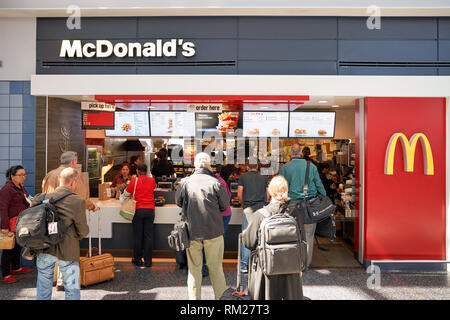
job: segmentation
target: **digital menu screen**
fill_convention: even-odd
[[[115,123],[114,118],[114,112],[92,111],[82,111],[82,129],[113,129],[115,128],[114,123]]]
[[[243,112],[243,137],[288,137],[288,130],[289,112]]]
[[[335,112],[290,112],[289,137],[319,138],[333,138],[335,129]]]
[[[124,111],[122,112],[115,112],[115,123],[114,130],[105,130],[105,136],[114,137],[146,137],[150,136],[149,123],[149,112],[130,112]]]
[[[151,124],[151,128],[152,136],[167,136],[186,137],[195,136],[195,114],[190,112],[155,112],[151,111],[150,114]]]
[[[221,113],[195,113],[196,123],[196,128],[197,134],[205,133],[210,132],[216,135],[226,136],[227,132],[231,133],[235,133],[237,129],[242,128],[242,113],[233,111],[225,111]]]

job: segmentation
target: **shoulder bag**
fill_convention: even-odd
[[[186,209],[186,195],[185,190],[186,182],[181,186],[183,194],[183,203],[182,210],[180,214],[181,218],[179,221],[174,224],[174,228],[168,237],[168,243],[170,248],[176,251],[182,251],[190,247],[189,231],[189,227],[185,211]]]
[[[134,198],[138,180],[138,177],[136,177],[135,184],[133,191],[132,197],[126,197],[121,205],[120,211],[120,215],[125,219],[131,221],[132,221],[134,217],[136,209],[136,202]]]
[[[309,179],[310,162],[307,161],[306,173],[304,186],[303,191],[304,197],[296,206],[296,208],[302,216],[305,224],[311,224],[318,223],[322,221],[332,215],[335,211],[336,207],[328,196],[324,196],[318,193],[315,197],[307,198]]]

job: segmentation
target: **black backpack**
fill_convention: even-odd
[[[32,207],[25,209],[18,217],[18,218],[15,230],[16,242],[22,247],[32,250],[42,250],[58,243],[64,238],[67,232],[67,228],[59,216],[56,208],[53,204],[72,194],[72,192],[68,192],[58,197],[45,200],[45,194],[41,195],[37,204]]]

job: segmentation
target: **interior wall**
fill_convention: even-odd
[[[0,73],[0,80],[17,81],[30,81],[32,74],[35,74],[36,64],[36,18],[0,18],[0,58],[1,62]]]
[[[47,170],[49,171],[56,168],[60,165],[60,155],[66,151],[75,151],[78,155],[78,163],[82,165],[84,171],[86,170],[84,162],[85,155],[84,134],[83,130],[81,128],[81,121],[82,117],[81,112],[81,103],[64,99],[48,97],[48,124],[47,133],[48,131]]]
[[[354,143],[355,139],[355,112],[354,108],[348,109],[344,109],[336,108],[336,110],[331,110],[336,112],[335,138],[336,139],[351,139]]]

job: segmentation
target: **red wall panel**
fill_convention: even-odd
[[[364,258],[368,260],[384,259],[405,260],[438,260],[445,259],[445,218],[446,174],[445,162],[446,149],[445,98],[365,98],[365,154],[364,173],[365,177],[364,192],[365,197],[364,206],[364,245],[365,251]],[[395,148],[394,175],[384,175],[385,154],[391,135],[400,131],[409,138],[416,133],[423,133],[427,136],[433,152],[434,168],[434,175],[424,175],[423,148],[418,142],[415,155],[414,172],[404,172],[403,151],[400,141]]]

